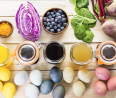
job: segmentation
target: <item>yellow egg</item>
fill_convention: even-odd
[[[66,67],[63,72],[63,76],[64,80],[68,83],[71,83],[73,80],[75,76],[75,74],[72,68],[70,67]]]
[[[3,88],[3,84],[0,80],[0,92],[2,92]]]
[[[0,80],[3,81],[8,81],[11,77],[11,73],[9,69],[5,68],[0,68]]]
[[[8,83],[5,84],[3,88],[3,93],[6,98],[13,98],[15,96],[16,90],[16,89],[13,83],[8,82]]]

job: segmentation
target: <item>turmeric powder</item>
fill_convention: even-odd
[[[4,22],[0,24],[0,36],[6,37],[10,35],[12,33],[12,29],[13,29],[9,23],[8,22]]]

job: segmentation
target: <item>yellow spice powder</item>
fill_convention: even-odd
[[[4,23],[4,22],[0,24],[0,36],[9,36],[12,32],[12,28],[9,23]]]

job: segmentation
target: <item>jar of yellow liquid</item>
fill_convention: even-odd
[[[91,61],[93,57],[93,51],[90,45],[86,43],[82,42],[78,43],[77,43],[73,45],[70,52],[70,56],[73,63],[77,65],[85,65],[91,62]]]
[[[12,65],[13,61],[13,60],[10,49],[6,46],[4,44],[0,44],[0,67],[8,67]]]

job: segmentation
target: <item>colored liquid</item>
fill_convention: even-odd
[[[36,56],[36,51],[34,47],[32,45],[28,44],[23,46],[22,46],[20,50],[19,51],[20,58],[24,61],[28,62],[29,60],[29,62],[34,60]],[[35,64],[39,61],[39,56],[37,60],[32,63]]]
[[[7,67],[11,66],[13,62],[13,58],[11,56],[10,50],[5,47],[6,46],[0,45],[0,67]]]
[[[4,46],[0,45],[0,64],[4,63],[6,61],[8,57],[8,51]]]
[[[56,43],[52,43],[48,45],[46,49],[46,56],[51,60],[58,60],[63,57],[63,48],[60,44]]]
[[[23,59],[29,59],[33,57],[34,53],[34,52],[33,48],[29,45],[27,45],[23,46],[23,48],[21,50],[21,55]]]
[[[115,57],[116,53],[115,49],[111,46],[108,46],[104,48],[103,53],[104,57],[108,59],[113,59],[111,58]]]
[[[82,63],[86,62],[91,59],[92,55],[92,51],[91,51],[90,47],[89,47],[84,43],[80,43],[78,44],[73,48],[72,53],[74,59],[78,62],[84,62]]]

